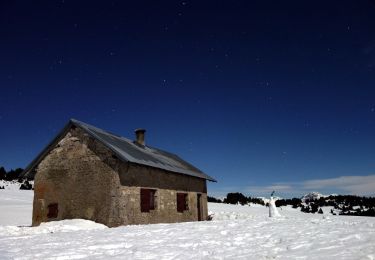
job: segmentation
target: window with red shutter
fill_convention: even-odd
[[[149,190],[147,189],[141,189],[141,212],[149,212],[150,208],[149,207]]]
[[[58,204],[56,203],[51,203],[53,204],[49,204],[48,207],[48,212],[47,217],[50,218],[57,218],[58,214]]]
[[[182,212],[186,210],[188,210],[188,202],[187,197],[188,199],[187,193],[177,193],[177,212]]]
[[[140,195],[141,211],[142,212],[149,212],[150,210],[154,210],[156,207],[156,198],[155,200],[156,194],[156,190],[150,189],[141,189]]]

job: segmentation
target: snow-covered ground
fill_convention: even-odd
[[[22,184],[16,181],[8,181],[0,180],[0,187],[2,187],[6,190],[19,190],[19,189],[21,185]]]
[[[0,227],[6,225],[10,225],[27,226],[31,225],[32,210],[33,190],[19,190],[19,184],[17,190],[15,187],[16,183],[15,185],[8,185],[6,190],[0,189]],[[1,253],[0,258],[1,260]]]
[[[116,228],[108,228],[100,224],[84,220],[68,220],[43,224],[38,227],[24,227],[31,223],[32,191],[8,190],[0,190],[0,259],[106,259],[110,258],[125,259],[375,259],[375,218],[365,217],[333,216],[329,214],[307,214],[286,206],[278,210],[282,216],[275,218],[268,218],[268,208],[257,205],[245,206],[209,203],[209,210],[214,216],[214,221],[167,224],[125,226]]]

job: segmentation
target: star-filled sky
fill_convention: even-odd
[[[375,195],[375,2],[370,0],[346,1],[93,1],[24,1],[6,0],[0,3],[0,164],[7,168],[26,167],[67,122],[71,117],[132,139],[133,130],[140,127],[147,128],[146,140],[147,144],[176,153],[216,179],[219,183],[209,183],[210,195],[220,196],[232,191],[240,191],[248,195],[267,195],[274,189],[279,196],[297,196],[312,190],[328,193]]]

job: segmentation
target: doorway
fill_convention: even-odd
[[[198,217],[198,221],[202,221],[201,206],[201,194],[197,194],[197,209]]]

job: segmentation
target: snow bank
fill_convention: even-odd
[[[19,189],[21,185],[22,184],[17,181],[10,181],[0,180],[0,187],[4,187],[5,190],[19,190]]]
[[[209,203],[209,210],[208,214],[212,216],[212,220],[214,221],[225,220],[231,220],[248,219],[253,218],[254,214],[260,214],[259,210],[265,209],[265,207],[257,204],[252,204],[242,206],[240,205],[227,204],[215,203]]]
[[[47,223],[43,223],[39,226],[35,227],[9,226],[0,226],[0,235],[13,235],[17,236],[22,235],[31,235],[51,233],[62,232],[70,232],[86,230],[90,230],[103,229],[107,228],[105,225],[99,224],[92,221],[80,219],[75,219],[71,220],[66,220],[49,222]]]

